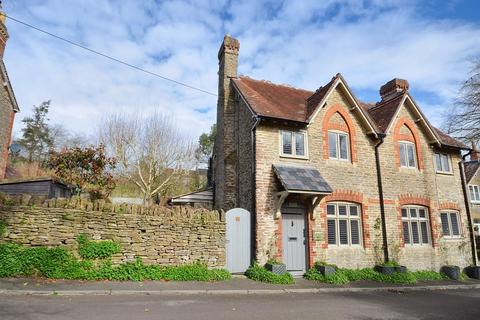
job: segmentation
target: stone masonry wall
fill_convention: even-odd
[[[4,178],[8,157],[8,149],[11,139],[11,133],[13,124],[14,114],[10,99],[7,91],[5,86],[1,86],[0,91],[0,180]]]
[[[75,239],[79,234],[84,233],[92,240],[113,240],[121,245],[121,253],[114,255],[112,259],[114,263],[118,263],[132,260],[140,256],[145,263],[167,265],[176,265],[201,261],[206,263],[210,267],[225,267],[225,226],[223,215],[215,211],[177,207],[173,209],[162,207],[145,208],[133,205],[112,206],[101,202],[97,204],[60,200],[49,201],[45,206],[26,205],[14,206],[0,205],[0,220],[7,224],[6,233],[0,238],[0,242],[13,242],[29,246],[65,246],[74,248],[77,244]]]

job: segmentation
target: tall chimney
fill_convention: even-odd
[[[380,87],[380,95],[383,101],[387,100],[395,95],[400,92],[404,92],[408,91],[409,87],[409,84],[407,80],[395,78]]]
[[[227,34],[224,39],[218,53],[219,67],[218,75],[219,79],[218,88],[217,117],[217,133],[215,142],[214,159],[214,205],[216,209],[222,209],[227,210],[236,206],[236,160],[235,129],[235,96],[232,87],[231,79],[237,77],[238,55],[240,46],[239,41]]]
[[[0,59],[3,59],[4,51],[5,51],[6,43],[9,37],[8,32],[6,26],[6,17],[2,7],[1,0],[0,2]]]

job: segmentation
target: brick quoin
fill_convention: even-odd
[[[357,161],[356,144],[355,131],[355,127],[352,119],[348,113],[338,104],[335,104],[327,110],[323,120],[323,140],[324,142],[323,147],[324,155],[324,159],[329,159],[328,144],[328,130],[338,130],[346,132],[349,134],[351,160],[353,164]],[[342,117],[346,124],[347,125],[343,125],[330,122],[331,118],[337,113]]]
[[[393,139],[395,147],[395,158],[397,167],[400,167],[400,158],[399,141],[407,141],[411,142],[415,144],[418,167],[419,171],[424,169],[423,158],[421,151],[420,144],[420,138],[415,123],[411,120],[403,117],[400,118],[395,126],[393,134]],[[407,135],[400,132],[401,128],[405,125],[409,129],[413,136]]]
[[[1,156],[0,169],[0,179],[4,178],[6,173],[6,169],[8,162],[8,154],[9,148],[8,148],[11,142],[13,126],[14,122],[15,114],[16,113],[12,111],[10,115],[9,124],[6,133],[5,147]]]

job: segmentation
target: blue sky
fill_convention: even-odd
[[[4,0],[3,8],[9,15],[97,50],[163,75],[213,92],[217,91],[217,50],[226,32],[240,40],[239,74],[313,90],[326,83],[337,72],[342,73],[358,98],[367,102],[379,100],[378,90],[383,83],[395,77],[406,78],[410,83],[411,93],[433,123],[439,125],[441,117],[456,96],[461,83],[467,76],[474,59],[480,57],[480,4],[476,1],[415,1],[411,0],[373,1],[257,1],[164,1],[52,0]],[[32,106],[52,99],[51,121],[89,137],[94,136],[100,117],[112,112],[123,112],[127,114],[160,112],[172,115],[183,130],[195,138],[215,121],[216,98],[178,86],[114,63],[31,30],[12,21],[6,21],[10,36],[5,55],[5,61],[22,112],[17,117],[15,131],[17,135],[21,126],[20,120],[31,112]]]

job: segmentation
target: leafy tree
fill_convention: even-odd
[[[480,59],[475,62],[470,75],[470,76],[463,84],[460,90],[459,97],[454,105],[445,116],[444,130],[453,135],[457,138],[474,145],[477,145],[480,140]]]
[[[96,199],[107,198],[115,187],[115,182],[111,171],[116,167],[116,160],[106,156],[105,147],[102,145],[83,148],[77,147],[69,149],[65,149],[61,151],[51,151],[48,163],[49,168],[53,169],[56,175],[60,178],[73,185],[76,189],[78,194],[82,191],[90,193],[91,199]]]
[[[209,133],[202,133],[199,138],[198,144],[199,144],[197,149],[196,150],[196,158],[201,164],[205,164],[208,165],[209,159],[212,156],[213,152],[214,144],[217,131],[216,124],[212,124],[211,128]]]
[[[18,141],[19,145],[26,151],[27,156],[27,160],[30,164],[34,161],[43,162],[45,161],[53,144],[53,140],[50,133],[50,129],[48,123],[49,119],[47,117],[50,106],[50,101],[45,101],[40,104],[40,106],[34,106],[32,117],[26,117],[21,121],[26,125],[22,130],[22,136]]]

